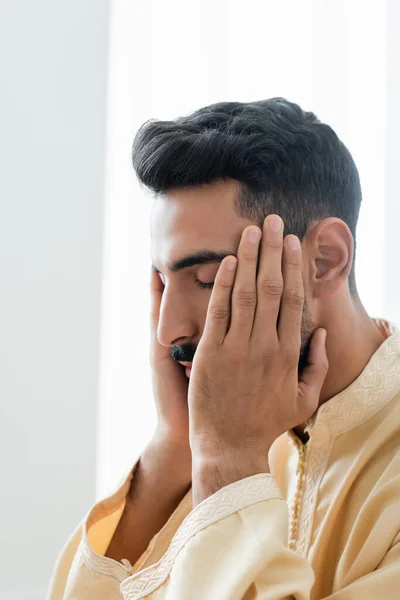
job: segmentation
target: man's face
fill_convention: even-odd
[[[152,255],[153,268],[158,269],[160,278],[165,286],[162,298],[158,331],[158,340],[163,346],[170,347],[173,358],[181,362],[191,363],[197,346],[203,333],[208,305],[211,294],[211,284],[214,280],[223,257],[229,254],[236,255],[242,233],[245,227],[255,222],[238,217],[235,207],[235,199],[238,193],[238,183],[232,180],[194,188],[171,191],[155,201],[152,212],[151,223]],[[303,316],[302,346],[304,355],[312,328],[310,313],[306,310]]]

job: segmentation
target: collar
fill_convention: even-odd
[[[371,358],[362,372],[356,380],[341,392],[322,405],[315,414],[307,423],[305,430],[310,436],[317,430],[328,428],[331,435],[336,436],[359,426],[371,418],[387,405],[396,393],[400,391],[400,330],[389,322],[377,321],[378,326],[384,326],[388,332],[388,336]]]

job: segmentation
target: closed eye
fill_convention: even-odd
[[[196,279],[196,282],[199,287],[203,289],[212,289],[214,282],[204,282],[198,279]]]

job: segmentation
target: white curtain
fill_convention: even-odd
[[[151,199],[142,192],[135,181],[130,162],[130,148],[135,132],[144,121],[152,117],[169,119],[213,102],[227,100],[249,101],[281,95],[314,112],[333,127],[351,151],[360,171],[364,198],[358,233],[357,277],[360,294],[371,315],[382,316],[384,307],[384,179],[387,3],[382,0],[249,0],[245,2],[237,0],[148,0],[144,1],[114,0],[112,7],[110,60],[108,142],[102,334],[102,355],[98,439],[97,495],[102,496],[112,490],[149,439],[155,423],[148,362],[149,304],[148,284],[150,263],[148,221]]]

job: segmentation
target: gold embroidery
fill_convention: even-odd
[[[298,438],[296,434],[290,431],[289,434],[298,451],[298,457],[297,476],[296,489],[292,504],[290,517],[289,538],[288,544],[290,549],[295,550],[299,526],[299,517],[303,499],[305,475],[306,455],[306,445]]]

